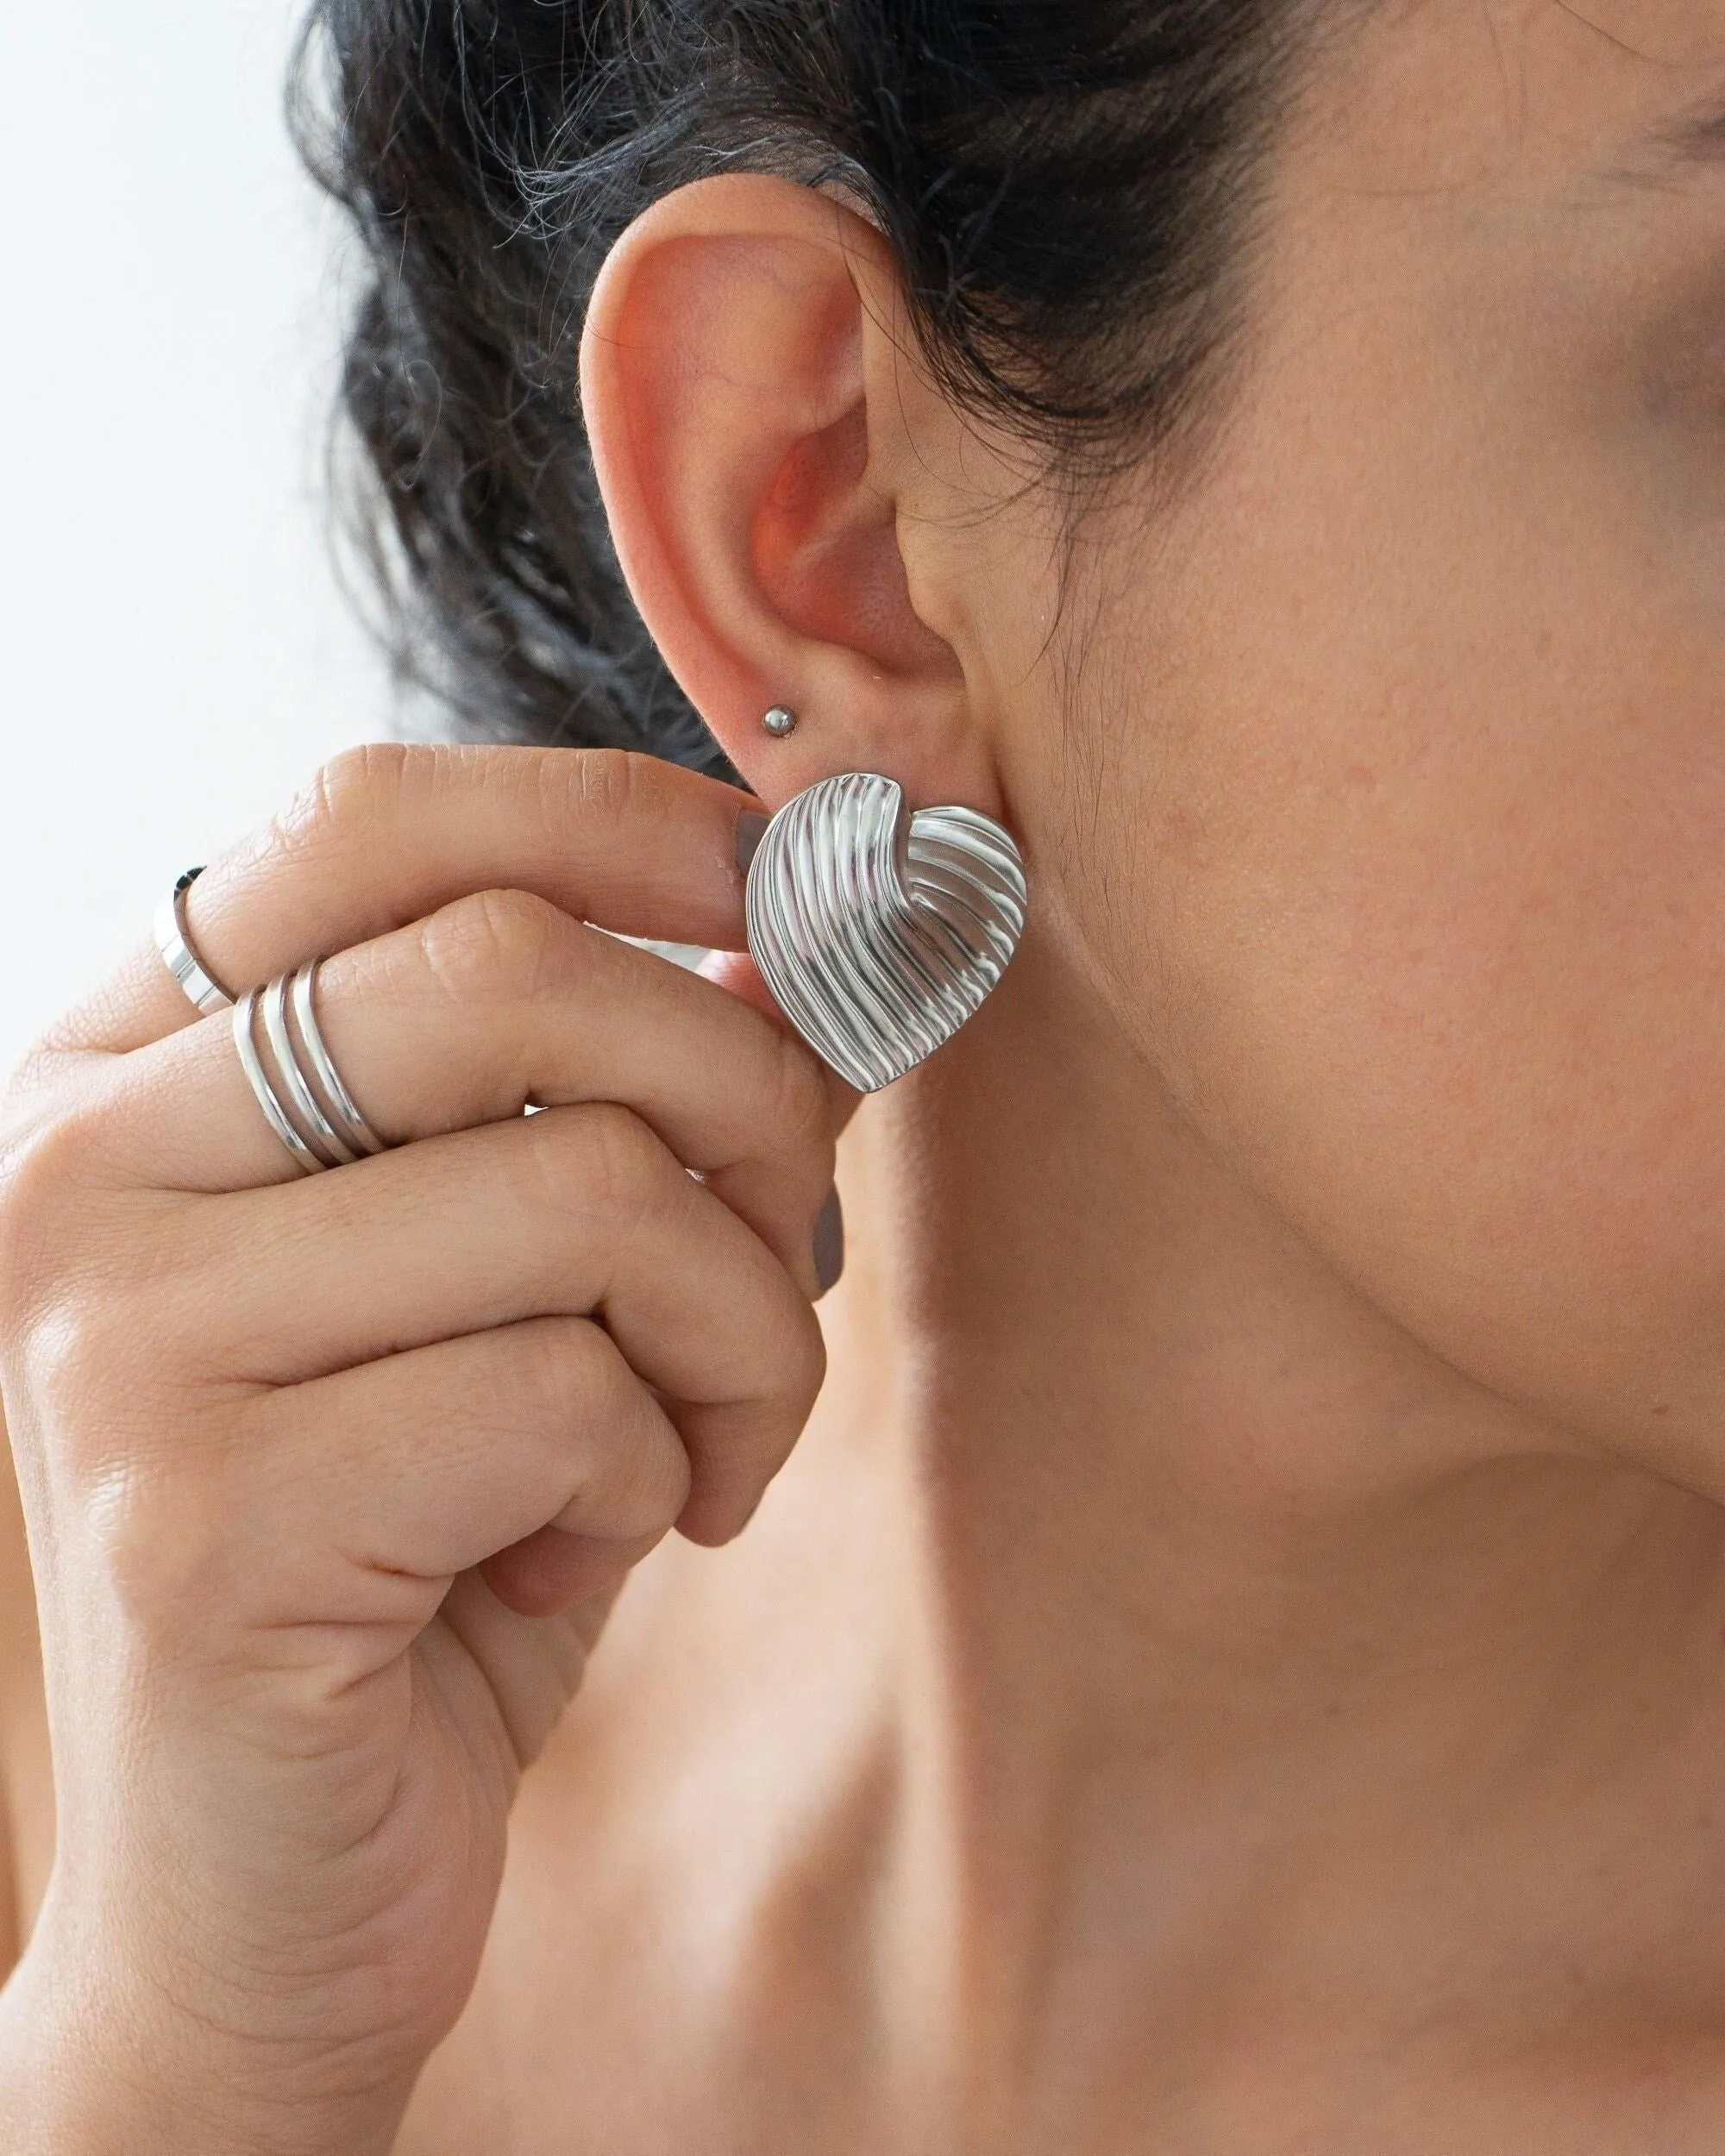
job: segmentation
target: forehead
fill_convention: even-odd
[[[1711,165],[1725,174],[1725,0],[1392,0],[1369,7],[1316,75],[1314,104],[1343,178],[1367,190],[1442,188],[1517,173],[1521,179],[1657,179]]]

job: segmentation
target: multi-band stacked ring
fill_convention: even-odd
[[[310,1173],[349,1163],[386,1150],[386,1143],[370,1127],[340,1075],[318,1025],[315,1000],[320,959],[249,990],[235,1002],[204,968],[191,939],[185,916],[185,895],[201,869],[192,868],[181,876],[156,918],[157,943],[169,971],[202,1014],[233,1007],[232,1030],[242,1067],[270,1127],[303,1171]]]
[[[292,975],[279,975],[264,989],[250,989],[235,1008],[231,1028],[242,1067],[270,1125],[303,1170],[308,1173],[346,1164],[385,1150],[385,1143],[367,1123],[339,1075],[315,1017],[315,991],[320,961],[312,961]],[[267,1063],[258,1039],[257,1018],[260,1010],[269,1060]]]

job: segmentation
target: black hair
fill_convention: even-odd
[[[1065,454],[1167,437],[1192,409],[1236,325],[1256,173],[1291,50],[1297,0],[315,0],[296,109],[312,168],[352,213],[370,271],[348,342],[342,403],[367,465],[367,539],[384,580],[399,664],[439,693],[469,736],[639,748],[721,773],[729,767],[663,667],[628,597],[611,548],[577,407],[577,349],[584,306],[608,248],[644,204],[682,182],[721,170],[772,170],[814,185],[841,182],[881,227],[898,258],[923,354],[949,391]]]

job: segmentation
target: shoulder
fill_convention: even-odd
[[[0,1977],[9,1971],[29,1933],[46,1889],[53,1846],[53,1797],[35,1595],[12,1455],[0,1420]]]

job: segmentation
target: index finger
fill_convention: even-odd
[[[235,996],[292,968],[403,926],[471,892],[490,888],[530,891],[575,917],[627,935],[738,951],[745,943],[737,818],[756,805],[731,786],[646,755],[612,749],[384,743],[349,751],[326,766],[281,816],[210,865],[187,895],[188,922],[202,963]],[[158,1038],[198,1018],[152,943],[48,1036],[48,1047],[124,1050]]]

